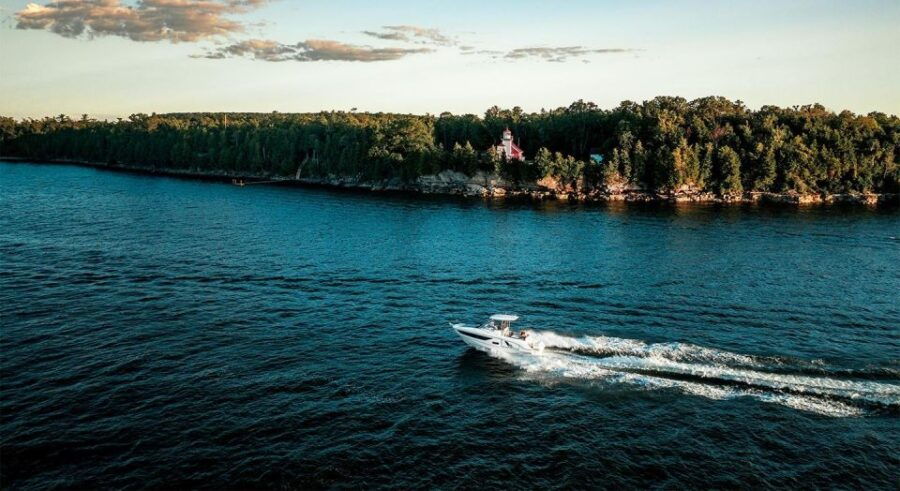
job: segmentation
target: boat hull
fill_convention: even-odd
[[[500,331],[462,325],[463,324],[453,324],[452,328],[466,344],[479,350],[490,353],[495,352],[538,353],[542,351],[542,346],[533,346],[529,342],[518,337],[508,336],[504,336]]]

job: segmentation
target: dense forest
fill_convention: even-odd
[[[34,159],[70,159],[139,166],[259,175],[301,176],[351,176],[369,180],[397,178],[405,180],[450,169],[472,176],[479,171],[494,173],[514,182],[534,182],[546,176],[581,189],[627,184],[660,193],[690,187],[723,195],[754,191],[813,193],[900,192],[900,169],[896,162],[900,133],[900,118],[879,113],[857,115],[847,111],[835,114],[818,105],[787,108],[765,106],[755,111],[719,96],[688,101],[677,97],[659,97],[641,104],[627,101],[609,111],[579,100],[567,107],[536,113],[492,107],[482,116],[444,113],[439,116],[343,112],[307,114],[256,113],[209,113],[137,114],[115,121],[53,117],[20,120],[0,116],[0,154]],[[504,160],[489,150],[508,126],[527,156],[526,162]],[[590,155],[603,155],[600,163]]]

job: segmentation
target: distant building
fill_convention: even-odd
[[[497,155],[501,157],[505,156],[507,160],[518,160],[523,161],[525,160],[524,153],[513,141],[511,131],[507,128],[503,133],[502,138],[502,142],[494,147]]]

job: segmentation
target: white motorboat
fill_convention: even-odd
[[[522,352],[536,354],[543,352],[544,344],[537,336],[530,334],[527,330],[514,331],[511,327],[511,323],[519,320],[516,315],[496,314],[491,316],[489,321],[481,326],[476,326],[461,324],[451,324],[451,326],[465,343],[479,350],[487,352]]]

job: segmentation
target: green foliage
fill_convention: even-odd
[[[551,151],[545,147],[541,147],[535,156],[534,161],[539,178],[550,176],[554,165],[554,157]]]
[[[900,187],[900,168],[895,161],[900,140],[900,119],[880,113],[858,115],[845,111],[835,115],[819,105],[785,108],[766,106],[755,112],[719,96],[688,101],[677,97],[659,97],[640,104],[626,100],[613,110],[604,110],[589,102],[577,101],[568,106],[529,114],[517,107],[510,109],[492,107],[481,117],[473,114],[429,116],[327,112],[311,114],[202,113],[138,114],[113,122],[63,116],[18,121],[0,116],[0,154],[37,159],[71,159],[117,163],[154,168],[179,168],[202,172],[226,172],[263,175],[348,176],[370,179],[411,178],[448,169],[472,175],[478,172],[499,173],[516,182],[532,182],[548,175],[567,185],[597,185],[604,182],[631,182],[652,190],[671,190],[686,185],[721,193],[735,193],[743,190],[817,192],[896,192]],[[504,161],[492,149],[507,126],[532,162]],[[604,164],[588,164],[591,153],[604,156]]]
[[[579,179],[583,176],[584,162],[573,157],[561,154],[560,152],[555,152],[553,160],[550,169],[550,175],[557,178],[562,184],[575,187]]]
[[[454,143],[452,150],[449,155],[450,161],[446,167],[470,176],[475,174],[479,169],[479,154],[467,140],[464,146],[459,144],[459,142]]]
[[[717,154],[721,177],[719,190],[720,194],[730,194],[743,192],[743,187],[741,182],[740,159],[737,153],[727,145],[719,147]]]

